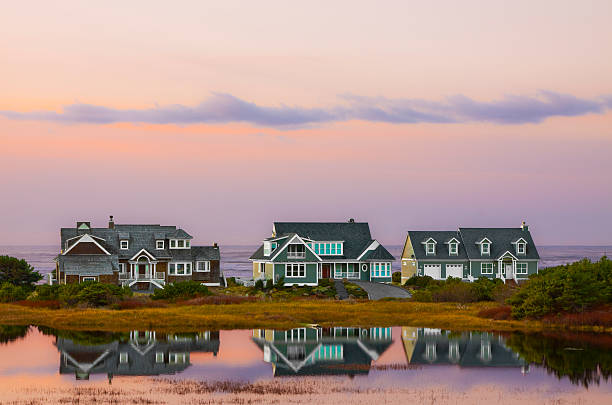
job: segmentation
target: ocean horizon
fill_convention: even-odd
[[[537,247],[541,258],[540,269],[569,263],[586,258],[595,261],[612,253],[612,246],[550,245]],[[55,268],[54,259],[59,253],[58,245],[2,245],[0,249],[0,255],[6,255],[16,257],[25,260],[44,276],[49,273]],[[221,269],[226,276],[250,277],[252,273],[252,267],[248,257],[259,247],[254,245],[220,245],[221,253]],[[392,271],[400,271],[400,264],[399,260],[403,247],[402,245],[384,245],[396,259],[393,263]]]

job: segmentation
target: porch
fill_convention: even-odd
[[[517,258],[508,252],[507,252],[497,260],[498,263],[496,277],[500,279],[505,282],[508,280],[513,280],[516,282],[517,278],[516,273],[516,268]]]
[[[318,279],[349,279],[360,280],[360,275],[359,270],[360,266],[358,262],[353,263],[320,263],[318,266]]]
[[[146,283],[149,285],[163,288],[166,282],[165,277],[165,272],[156,272],[157,261],[152,259],[147,255],[143,254],[136,259],[128,261],[130,267],[128,271],[119,274],[119,280],[121,285],[131,287],[138,283]]]

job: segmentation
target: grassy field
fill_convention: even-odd
[[[284,329],[309,324],[318,324],[322,326],[416,326],[460,330],[474,329],[483,330],[512,331],[516,330],[531,331],[556,329],[555,325],[546,325],[537,321],[509,321],[485,319],[477,316],[479,310],[497,305],[493,303],[479,303],[464,305],[453,303],[424,303],[401,301],[358,301],[352,302],[324,301],[305,301],[290,302],[253,302],[225,305],[195,305],[191,306],[171,305],[165,308],[146,308],[130,310],[92,309],[56,309],[32,308],[8,304],[0,304],[0,324],[11,325],[40,325],[61,329],[115,331],[126,331],[136,329],[154,329],[162,331],[188,331],[248,328],[267,328]],[[604,331],[604,329],[585,326],[572,328],[576,330]]]

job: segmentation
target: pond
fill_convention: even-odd
[[[409,400],[430,403],[514,403],[518,401],[551,403],[561,400],[565,403],[612,403],[612,335],[577,334],[561,336],[538,334],[471,332],[459,332],[417,327],[335,328],[305,327],[285,331],[268,329],[213,331],[190,333],[172,333],[156,331],[102,332],[67,331],[31,326],[0,326],[0,404],[99,403],[174,403],[178,404],[209,403],[404,403]]]

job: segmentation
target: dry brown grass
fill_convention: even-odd
[[[0,324],[19,325],[35,324],[60,329],[113,331],[126,331],[136,329],[178,330],[187,331],[250,328],[262,327],[280,329],[290,328],[306,324],[318,324],[322,326],[415,326],[443,328],[457,330],[486,330],[509,331],[515,330],[534,331],[566,327],[533,320],[518,321],[514,320],[495,320],[478,317],[478,313],[485,309],[495,307],[495,303],[458,304],[454,303],[423,303],[404,301],[368,301],[364,302],[310,301],[293,302],[251,302],[223,305],[208,304],[192,306],[170,305],[165,308],[143,308],[128,310],[90,309],[65,309],[53,310],[41,308],[30,308],[8,304],[0,304]],[[602,331],[607,329],[578,326],[574,329]]]

